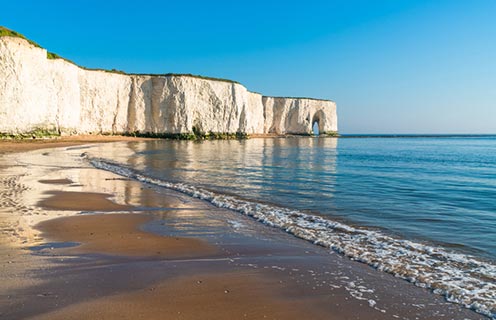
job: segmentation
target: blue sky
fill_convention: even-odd
[[[341,0],[295,2],[285,1],[124,1],[52,1],[11,1],[1,4],[0,24],[24,34],[47,49],[87,67],[111,68],[140,73],[189,73],[233,79],[243,83],[249,90],[277,96],[306,96],[330,99],[337,101],[340,133],[496,133],[496,0],[371,1]]]

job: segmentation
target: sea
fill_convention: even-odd
[[[487,135],[395,136],[350,136],[336,137],[280,137],[238,140],[188,141],[155,140],[151,141],[117,143],[102,146],[86,156],[93,166],[153,185],[176,190],[209,202],[219,207],[228,208],[300,238],[342,254],[350,259],[365,263],[381,272],[386,272],[443,296],[449,301],[457,303],[496,319],[496,136]]]

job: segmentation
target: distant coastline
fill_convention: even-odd
[[[476,138],[485,137],[496,137],[496,133],[494,134],[340,134],[339,137],[342,138],[463,138],[478,137]]]

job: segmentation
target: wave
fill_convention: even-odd
[[[390,236],[380,231],[355,227],[296,210],[243,199],[230,195],[223,194],[185,183],[171,182],[149,176],[134,169],[106,159],[93,158],[89,161],[94,167],[146,183],[172,189],[209,202],[220,208],[225,208],[242,213],[270,226],[280,228],[295,236],[312,242],[318,245],[329,248],[350,258],[367,264],[375,268],[406,280],[420,287],[431,289],[434,293],[443,295],[447,301],[457,303],[496,320],[496,265],[488,261],[484,261],[472,256],[451,251],[438,246],[429,245]]]

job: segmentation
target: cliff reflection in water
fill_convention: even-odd
[[[304,210],[315,210],[322,205],[316,205],[315,198],[318,193],[319,202],[327,202],[325,207],[332,208],[336,177],[337,138],[298,137],[296,138],[260,138],[244,140],[182,141],[157,140],[141,142],[120,143],[100,148],[98,156],[115,160],[134,168],[152,177],[174,182],[184,182],[227,194],[235,194],[244,198],[274,203]]]

